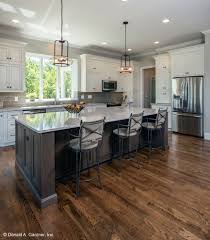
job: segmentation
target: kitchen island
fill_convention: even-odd
[[[85,108],[79,115],[66,112],[53,112],[20,116],[16,118],[16,166],[19,171],[27,183],[36,201],[41,208],[45,207],[57,202],[57,195],[55,189],[56,180],[58,181],[63,178],[70,177],[75,173],[75,158],[73,153],[69,152],[69,148],[66,147],[71,139],[70,133],[77,134],[78,132],[81,120],[86,121],[94,121],[105,116],[105,126],[103,142],[101,146],[99,156],[101,164],[111,161],[116,155],[117,150],[114,148],[112,132],[117,126],[119,122],[127,122],[131,113],[138,113],[144,110],[144,117],[155,117],[157,113],[156,110],[124,107],[104,108],[99,108],[91,107],[89,108]],[[168,146],[168,142],[167,121],[166,123],[163,139],[158,136],[154,138],[157,144],[161,145],[163,140],[166,149]],[[137,137],[130,140],[132,146],[132,141],[138,141]],[[87,169],[87,166],[82,165],[83,170]],[[94,166],[95,162],[92,162],[92,166]],[[143,142],[143,137],[141,137]]]

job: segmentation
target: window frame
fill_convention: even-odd
[[[26,52],[25,57],[25,62],[27,61],[27,57],[36,57],[40,59],[40,68],[39,87],[39,99],[35,99],[35,102],[40,102],[67,101],[78,100],[78,85],[79,87],[78,80],[79,82],[78,75],[79,77],[78,68],[78,59],[72,59],[72,65],[70,66],[68,66],[72,68],[72,90],[71,88],[72,95],[71,93],[72,97],[70,98],[61,98],[60,92],[61,80],[61,67],[57,66],[56,67],[56,98],[51,98],[49,99],[43,98],[43,81],[44,81],[43,77],[44,67],[43,63],[45,58],[52,59],[53,57],[54,56],[43,54],[28,52]],[[26,99],[27,102],[30,102],[30,99]],[[26,83],[26,78],[25,81]]]

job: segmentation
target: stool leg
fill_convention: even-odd
[[[130,135],[128,138],[128,157],[130,160]]]
[[[97,166],[96,167],[98,180],[99,186],[99,188],[102,188],[101,180],[100,173],[100,164],[98,156],[98,152],[96,148],[96,153],[95,151]]]
[[[149,129],[149,140],[150,138],[149,143],[149,158],[150,158],[152,150],[152,130]]]
[[[164,130],[162,126],[161,130],[162,140],[162,150],[166,149],[165,148],[164,143]]]
[[[76,156],[76,196],[79,197],[80,195],[80,179],[81,163],[81,152],[78,153],[77,151]],[[79,158],[78,156],[79,154]]]
[[[87,161],[88,173],[88,177],[90,177],[90,167],[89,169],[90,165],[89,163],[90,159],[90,156],[91,152],[88,152],[87,156],[88,154]]]

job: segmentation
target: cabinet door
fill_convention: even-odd
[[[5,63],[7,62],[7,55],[8,51],[7,47],[3,46],[0,46],[0,62]]]
[[[0,86],[0,90],[7,91],[5,90],[9,90],[8,75],[8,65],[6,64],[0,64],[0,84],[1,82]]]
[[[8,54],[9,62],[14,63],[21,63],[22,61],[22,49],[17,47],[9,47],[8,50]]]
[[[1,146],[4,142],[5,132],[5,127],[4,124],[5,126],[4,121],[4,113],[0,113],[0,144]]]
[[[203,46],[192,50],[181,50],[183,51],[178,53],[174,53],[171,55],[172,69],[172,77],[189,76],[204,75],[204,50]]]
[[[21,65],[15,64],[13,65],[9,65],[9,71],[8,71],[10,87],[11,90],[22,90],[22,81],[21,74],[22,76],[21,71]]]
[[[101,73],[93,72],[87,72],[87,77],[86,82],[87,80],[86,87],[86,91],[89,92],[101,92],[102,90],[102,78],[103,80]]]
[[[120,76],[120,78],[118,82],[118,90],[116,91],[120,92],[124,92],[132,98],[133,92],[133,74],[131,73],[121,73]]]
[[[156,68],[156,103],[170,103],[171,101],[170,78],[170,74],[169,69],[165,68]]]

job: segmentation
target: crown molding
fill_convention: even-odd
[[[202,31],[203,34],[205,35],[210,34],[210,29]]]
[[[140,58],[153,56],[151,57],[155,56],[154,55],[166,53],[170,51],[171,50],[173,50],[186,47],[192,46],[200,44],[204,42],[203,38],[199,38],[191,41],[184,42],[179,44],[164,46],[166,47],[156,48],[155,50],[151,51],[152,50],[144,52],[134,55],[133,56],[134,59],[138,59]]]
[[[2,39],[5,40],[13,42],[19,42],[19,40],[11,40],[11,38],[13,38],[20,39],[20,43],[24,38],[24,44],[27,44],[27,40],[38,41],[45,43],[54,44],[54,41],[52,40],[47,39],[43,38],[35,37],[29,34],[23,33],[25,32],[21,30],[23,29],[12,28],[14,27],[4,25],[0,25],[0,34],[4,36],[3,37],[1,36]],[[120,58],[122,54],[123,53],[114,50],[106,49],[101,47],[93,46],[81,46],[74,44],[70,44],[70,48],[75,49],[87,52],[89,54],[93,54],[107,56],[115,58]]]

